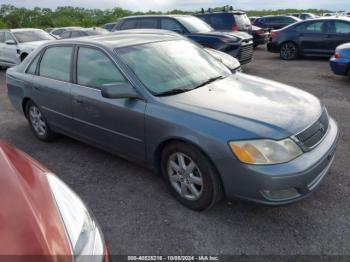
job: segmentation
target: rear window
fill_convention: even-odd
[[[251,22],[246,14],[234,14],[235,21],[236,23],[239,28],[243,27],[243,28],[247,26],[247,25],[251,25]]]

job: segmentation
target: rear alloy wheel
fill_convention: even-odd
[[[293,60],[297,58],[298,56],[298,47],[295,43],[291,42],[287,42],[282,45],[280,49],[280,57],[284,60]]]
[[[28,119],[29,124],[33,132],[37,138],[43,141],[51,141],[54,137],[55,139],[55,133],[53,133],[50,129],[44,116],[38,106],[33,103],[33,102],[29,101],[26,106],[26,115]]]
[[[163,150],[161,163],[162,173],[171,192],[175,197],[179,201],[188,208],[199,211],[208,209],[221,199],[222,195],[222,187],[217,172],[210,162],[199,150],[192,146],[179,142],[170,144]]]

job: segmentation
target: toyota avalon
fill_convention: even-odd
[[[132,32],[65,40],[46,44],[34,52],[21,64],[7,71],[7,85],[8,95],[14,107],[24,114],[35,136],[41,141],[51,141],[58,133],[66,135],[145,165],[162,174],[171,193],[184,205],[197,211],[209,208],[224,196],[229,199],[239,198],[270,205],[288,204],[305,198],[317,189],[326,175],[333,161],[339,132],[336,121],[330,116],[325,106],[314,96],[301,90],[279,83],[238,72],[232,72],[216,58],[196,44],[175,34],[145,34]]]

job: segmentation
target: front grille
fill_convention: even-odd
[[[324,109],[321,116],[316,122],[306,129],[300,133],[295,136],[300,143],[303,148],[307,150],[311,149],[319,143],[323,138],[327,132],[329,127],[329,118],[328,113],[326,109]]]
[[[241,64],[245,64],[248,63],[252,61],[253,53],[253,43],[251,43],[245,44],[247,43],[242,43],[242,45],[240,49],[240,51],[237,58]]]

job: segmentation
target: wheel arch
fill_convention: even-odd
[[[182,137],[174,137],[163,140],[159,145],[158,145],[153,154],[153,167],[155,168],[156,172],[160,174],[161,172],[161,158],[163,150],[169,145],[173,143],[182,143],[187,144],[195,148],[201,152],[208,160],[216,171],[218,175],[218,177],[224,191],[224,189],[222,179],[219,170],[208,154],[206,153],[204,149],[197,144],[192,141]]]

